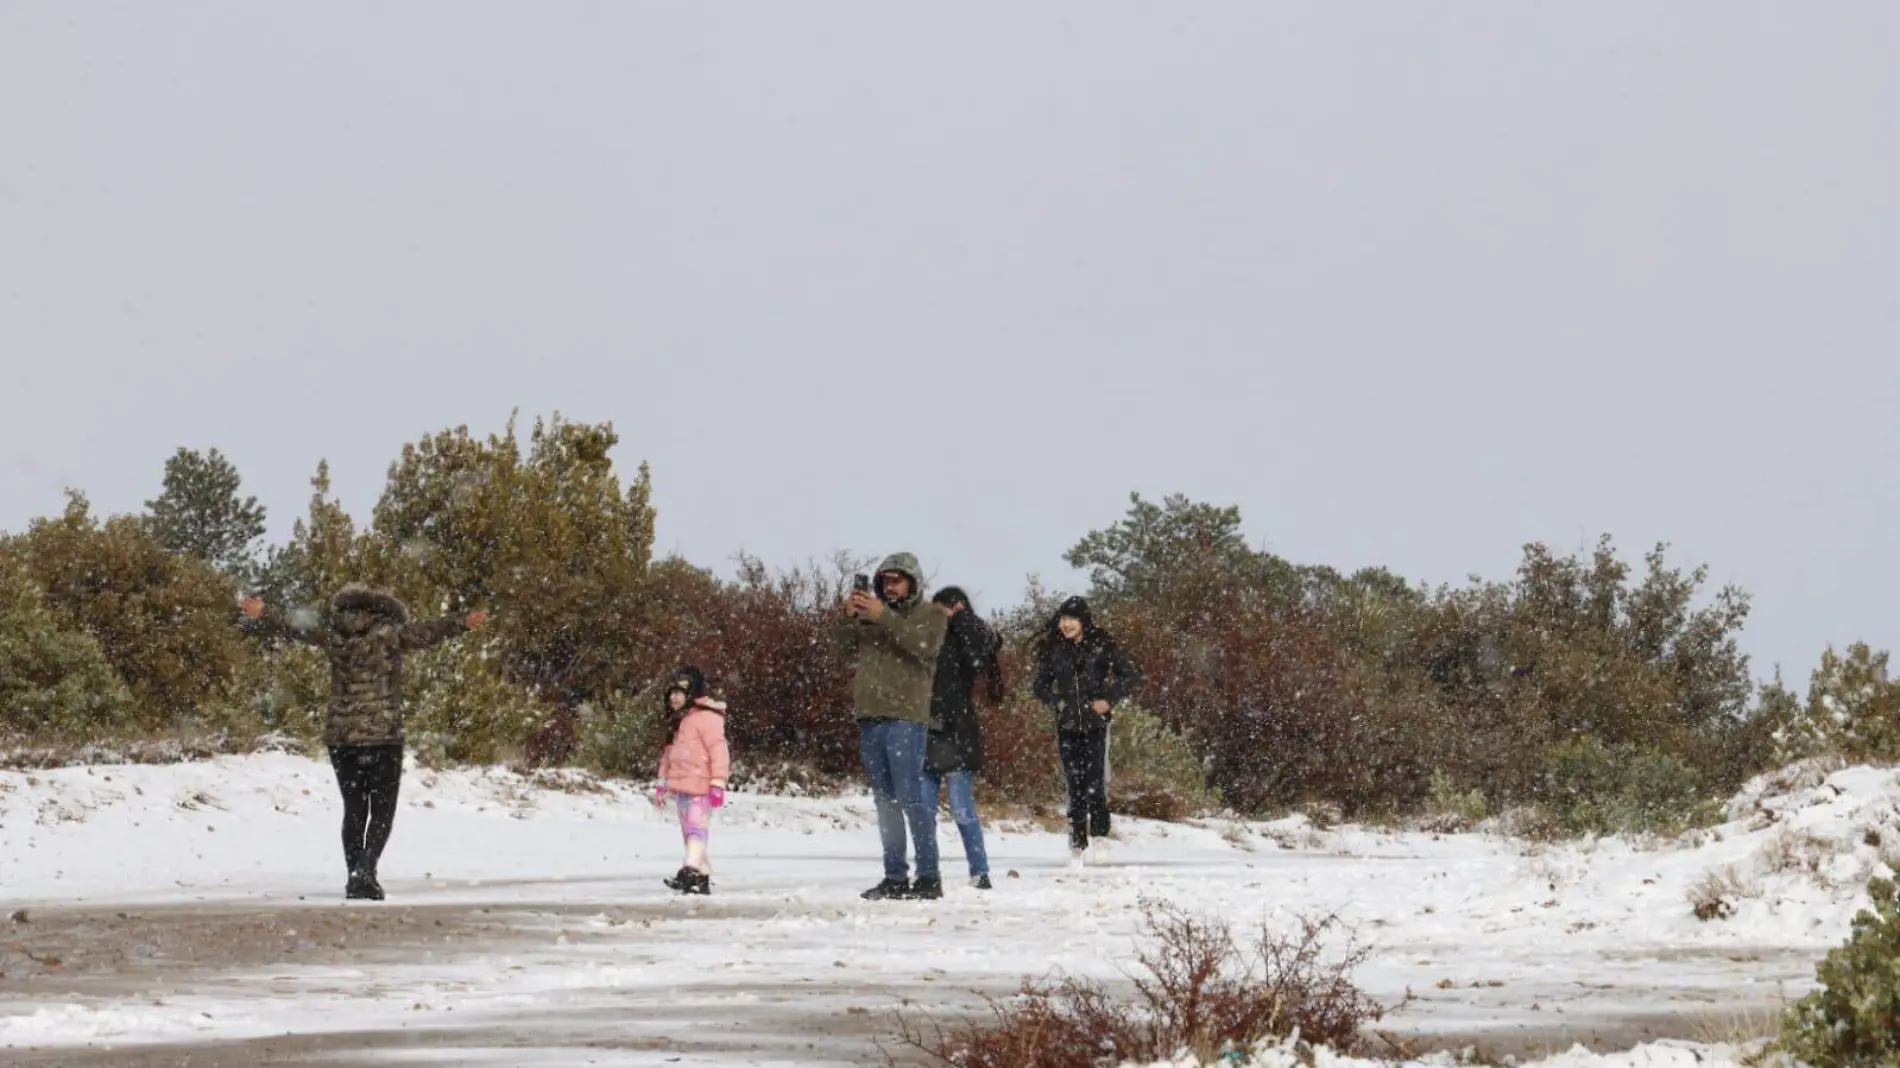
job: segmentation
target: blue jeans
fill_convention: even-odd
[[[989,870],[981,824],[978,816],[974,794],[974,775],[969,769],[941,773],[926,768],[922,774],[922,786],[926,802],[933,810],[944,786],[948,785],[950,810],[961,836],[971,878],[987,875]]]
[[[889,879],[907,879],[906,846],[906,823],[914,844],[918,879],[940,879],[934,799],[926,805],[921,788],[928,734],[927,724],[893,720],[860,721],[861,760],[875,800],[884,856],[885,877]]]

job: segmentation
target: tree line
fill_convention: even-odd
[[[609,773],[650,774],[656,681],[676,663],[711,665],[734,710],[729,729],[735,758],[756,783],[790,775],[846,776],[856,763],[847,672],[825,635],[856,560],[778,570],[747,558],[730,579],[676,557],[655,560],[651,472],[641,464],[629,479],[614,465],[615,429],[552,417],[485,437],[449,429],[404,446],[367,521],[360,524],[337,503],[320,462],[307,509],[284,544],[265,544],[266,514],[221,453],[181,449],[168,459],[143,512],[100,518],[77,490],[62,513],[0,538],[0,737],[9,747],[62,745],[179,731],[314,738],[329,685],[320,656],[244,630],[235,606],[246,591],[293,612],[321,613],[332,592],[350,579],[390,589],[424,615],[494,609],[481,638],[418,659],[407,682],[413,737],[426,760],[584,765]],[[1374,566],[1350,572],[1290,561],[1249,543],[1237,507],[1133,495],[1122,519],[1078,539],[1066,560],[1089,575],[1088,596],[1149,677],[1140,704],[1114,741],[1118,795],[1161,816],[1213,805],[1252,814],[1317,803],[1347,815],[1539,813],[1554,831],[1666,830],[1690,823],[1756,771],[1819,751],[1879,760],[1900,756],[1900,686],[1887,680],[1887,656],[1861,645],[1825,655],[1802,698],[1779,681],[1756,687],[1737,641],[1751,609],[1746,593],[1670,564],[1661,545],[1631,564],[1608,538],[1573,556],[1528,544],[1514,576],[1431,588]],[[1056,795],[1044,714],[1025,693],[1025,650],[1059,599],[1032,580],[1021,602],[994,612],[1015,692],[985,714],[989,788],[1026,802]]]

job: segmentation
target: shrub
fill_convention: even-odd
[[[19,563],[0,551],[0,734],[46,740],[84,738],[102,730],[126,723],[131,696],[93,639],[83,632],[63,629],[44,604],[41,590]]]
[[[985,791],[997,799],[1026,805],[1061,798],[1065,791],[1059,763],[1056,734],[1050,712],[1022,690],[1007,697],[1001,704],[980,708],[984,750],[984,767],[980,775]],[[1005,671],[1011,671],[1011,660],[1005,659]],[[1010,677],[1021,678],[1012,671]]]
[[[1209,798],[1199,757],[1186,738],[1166,727],[1156,716],[1138,707],[1130,706],[1116,711],[1110,735],[1109,762],[1113,777],[1109,793],[1112,810],[1140,818],[1179,821],[1209,808]]]
[[[1489,814],[1489,804],[1483,789],[1460,790],[1451,775],[1442,769],[1433,771],[1430,779],[1431,805],[1433,812],[1433,830],[1466,831],[1486,819]]]
[[[1829,863],[1850,848],[1840,840],[1819,835],[1812,832],[1784,827],[1768,838],[1757,855],[1762,872],[1770,874],[1804,874],[1824,888],[1833,886],[1827,874]]]
[[[1784,1018],[1779,1045],[1781,1050],[1812,1068],[1853,1068],[1900,1063],[1900,982],[1900,892],[1889,878],[1874,878],[1868,885],[1872,906],[1857,913],[1847,942],[1831,951],[1817,968],[1818,987],[1790,1009]]]
[[[1783,713],[1789,721],[1783,725],[1778,739],[1782,751],[1791,754],[1840,753],[1852,761],[1886,762],[1900,756],[1900,683],[1889,677],[1889,653],[1876,652],[1863,642],[1850,646],[1845,656],[1827,648],[1811,679],[1807,703],[1797,711]],[[1792,697],[1783,697],[1781,703],[1786,705]]]
[[[285,643],[264,650],[254,657],[251,667],[240,675],[236,688],[252,703],[259,719],[266,728],[299,738],[313,740],[321,737],[331,685],[331,675],[328,658],[321,650],[298,644]]]
[[[1759,886],[1748,883],[1734,866],[1730,865],[1711,870],[1690,887],[1687,895],[1695,918],[1705,922],[1734,916],[1736,901],[1760,896]]]
[[[490,655],[479,637],[472,635],[434,651],[413,657],[406,672],[407,732],[420,761],[437,766],[447,763],[494,764],[519,755],[533,736],[555,713],[554,707],[503,676],[498,661]]]
[[[1170,1060],[1184,1051],[1209,1059],[1268,1040],[1297,1036],[1303,1042],[1349,1052],[1360,1046],[1362,1028],[1388,1012],[1351,982],[1350,975],[1368,956],[1359,946],[1329,960],[1324,942],[1336,925],[1335,918],[1303,919],[1298,934],[1278,934],[1263,927],[1252,946],[1243,950],[1226,920],[1193,917],[1167,905],[1145,905],[1143,930],[1148,944],[1138,952],[1133,998],[1119,999],[1098,983],[1072,977],[1025,983],[1015,998],[991,1001],[989,1019],[945,1026],[899,1015],[900,1044],[958,1068],[1095,1068],[1099,1064]]]
[[[202,704],[223,698],[248,653],[236,625],[236,584],[195,558],[172,555],[149,532],[142,519],[117,516],[101,524],[92,517],[85,497],[74,493],[62,517],[33,521],[27,533],[10,541],[9,547],[45,594],[45,602],[63,629],[89,634],[132,694],[135,724],[148,729],[167,726],[194,713]]]
[[[660,736],[663,722],[657,695],[648,692],[628,696],[617,695],[583,708],[582,732],[578,755],[579,764],[603,775],[640,780],[651,778],[656,770],[663,740]]]
[[[1606,745],[1588,736],[1552,749],[1546,760],[1545,800],[1572,834],[1678,833],[1708,816],[1709,805],[1699,793],[1696,772],[1673,755],[1629,745]]]

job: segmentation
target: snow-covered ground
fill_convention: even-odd
[[[981,894],[955,878],[944,902],[865,904],[856,895],[881,875],[868,798],[805,799],[736,795],[714,822],[715,896],[678,900],[658,881],[679,865],[677,825],[631,789],[573,777],[536,784],[506,771],[410,771],[383,875],[389,902],[342,905],[336,796],[328,765],[272,753],[193,764],[0,773],[0,913],[27,912],[0,927],[0,1047],[10,1064],[164,1063],[162,1051],[241,1042],[266,1063],[639,1064],[869,1063],[897,1008],[952,1014],[1054,968],[1115,980],[1127,969],[1145,899],[1287,927],[1300,915],[1336,911],[1376,952],[1357,978],[1377,998],[1417,997],[1380,1027],[1403,1042],[1452,1038],[1496,1050],[1567,1051],[1577,1042],[1626,1047],[1753,1015],[1806,991],[1816,958],[1843,936],[1884,851],[1900,852],[1900,788],[1891,769],[1852,768],[1780,788],[1758,782],[1731,807],[1731,823],[1682,842],[1641,847],[1619,840],[1551,847],[1484,834],[1439,835],[1281,823],[1169,825],[1123,821],[1109,866],[1070,871],[1062,837],[1024,826],[990,829],[996,890]],[[1690,889],[1715,872],[1735,886],[1733,915],[1705,923],[1691,915]],[[1628,1055],[1552,1059],[1554,1065],[1691,1063],[1688,1049],[1652,1044]],[[957,835],[943,824],[946,875],[963,873]]]

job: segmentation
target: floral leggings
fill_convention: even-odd
[[[709,798],[705,795],[674,794],[682,835],[686,849],[686,866],[703,873],[710,873],[710,865],[707,853],[707,847],[712,811]]]

